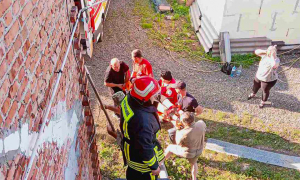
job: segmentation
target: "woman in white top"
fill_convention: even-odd
[[[274,46],[269,46],[267,50],[256,49],[255,54],[261,57],[261,60],[255,77],[252,91],[254,91],[248,96],[248,100],[249,100],[254,97],[261,87],[263,91],[262,100],[259,106],[261,108],[263,108],[267,100],[268,100],[270,89],[276,84],[278,76],[277,70],[279,66],[280,61],[278,57],[277,56],[277,52],[276,45]]]

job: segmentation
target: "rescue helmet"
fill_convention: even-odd
[[[160,87],[157,81],[154,79],[148,76],[143,76],[136,79],[133,84],[133,87],[130,93],[132,96],[144,102],[149,101],[152,96],[160,92]]]

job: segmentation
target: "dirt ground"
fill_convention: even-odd
[[[146,31],[140,27],[139,21],[139,17],[133,16],[132,10],[134,6],[133,0],[120,0],[118,1],[112,0],[110,5],[108,15],[104,27],[104,37],[103,41],[94,47],[94,54],[92,58],[87,60],[86,63],[95,82],[98,90],[104,102],[108,104],[113,104],[107,89],[103,84],[104,73],[111,59],[116,57],[125,62],[132,68],[131,51],[137,48],[141,49],[144,57],[150,61],[153,67],[155,78],[158,79],[162,69],[170,70],[175,78],[185,81],[187,85],[188,92],[194,96],[203,107],[241,115],[246,112],[267,122],[273,122],[274,125],[285,126],[300,127],[300,84],[293,84],[300,81],[300,62],[298,61],[291,69],[280,74],[280,79],[289,83],[278,82],[272,90],[269,99],[273,104],[262,109],[257,108],[262,94],[259,90],[258,97],[253,100],[247,101],[247,96],[251,91],[254,76],[257,69],[255,65],[247,69],[243,69],[241,77],[236,78],[232,78],[220,72],[204,73],[188,70],[185,67],[174,61],[166,50],[162,48],[154,46],[151,41],[147,36]],[[175,52],[171,54],[173,56],[190,68],[205,70],[214,70],[219,69],[219,65],[206,62],[193,62],[178,58]],[[100,136],[105,139],[105,125],[100,121],[105,121],[103,112],[99,113],[99,106],[92,92],[91,98],[93,107],[93,113],[99,126]],[[300,54],[290,54],[281,57],[281,63],[288,62],[296,58]],[[290,64],[282,65],[280,70],[288,68]]]

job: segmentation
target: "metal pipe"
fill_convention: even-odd
[[[58,76],[56,82],[51,96],[50,101],[47,107],[46,112],[44,116],[42,125],[39,131],[39,133],[32,152],[28,166],[25,173],[26,173],[24,179],[27,180],[31,170],[37,151],[38,146],[40,141],[43,134],[44,129],[47,121],[47,118],[50,112],[53,101],[57,91],[62,74],[68,55],[69,52],[72,45],[72,41],[74,37],[75,32],[80,18],[81,13],[92,7],[101,3],[108,0],[100,0],[100,1],[95,3],[91,5],[81,9],[78,14],[77,19],[74,26],[73,25],[73,30],[70,38],[66,53],[64,57],[64,59],[60,69],[58,72]]]
[[[93,81],[91,77],[90,78],[90,74],[86,66],[85,67],[88,79],[91,84],[92,88],[94,91],[99,102],[100,102],[101,110],[102,108],[107,119],[109,124],[114,132],[116,132],[116,131],[111,121],[105,108],[104,107],[102,102],[100,96],[97,91]]]

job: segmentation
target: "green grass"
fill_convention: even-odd
[[[274,166],[268,166],[262,163],[257,162],[250,160],[226,155],[221,153],[217,153],[206,149],[198,160],[199,167],[198,179],[215,180],[245,180],[256,179],[289,180],[296,180],[300,178],[300,173],[295,170],[290,170]],[[177,158],[173,155],[172,158],[166,161],[166,166],[168,170],[170,178],[171,180],[180,179],[184,180],[190,178],[191,179],[190,166],[187,160],[182,158]]]
[[[300,155],[300,135],[299,130],[294,128],[288,127],[281,127],[275,126],[270,123],[265,123],[261,120],[254,117],[245,112],[240,118],[234,114],[219,111],[207,110],[197,118],[202,119],[206,122],[208,127],[208,131],[206,135],[207,138],[213,138],[233,143],[247,146],[252,147],[257,147],[277,152],[290,154],[295,155]]]

